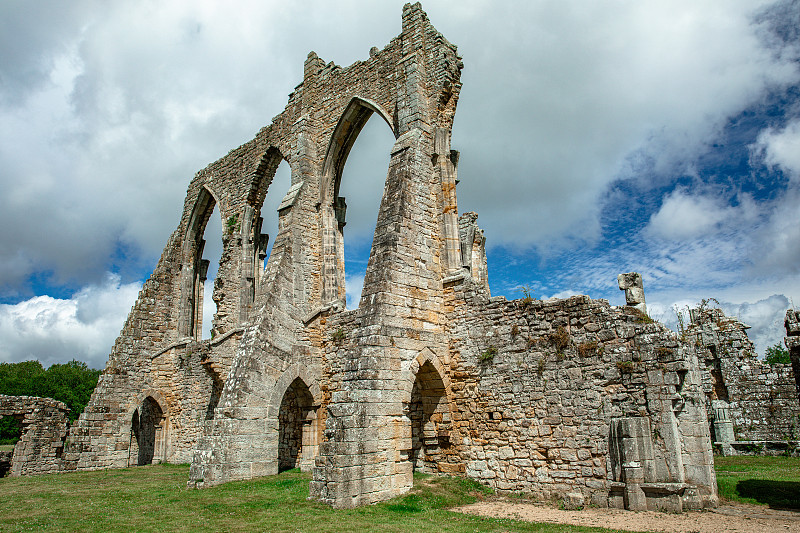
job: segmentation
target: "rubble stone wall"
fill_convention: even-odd
[[[611,308],[606,301],[581,296],[547,302],[486,297],[479,292],[456,286],[452,294],[454,306],[450,323],[450,380],[452,415],[447,461],[441,471],[463,470],[466,474],[498,489],[531,492],[543,498],[562,497],[566,493],[581,494],[585,502],[602,506],[619,504],[614,501],[615,484],[626,478],[614,469],[617,460],[612,452],[611,426],[616,420],[639,417],[649,421],[654,471],[646,477],[648,483],[685,483],[697,489],[677,488],[671,506],[684,497],[684,508],[715,500],[713,462],[709,447],[702,392],[694,351],[680,343],[674,334],[633,307]],[[658,508],[660,504],[650,501],[647,505]]]
[[[701,308],[692,310],[690,323],[687,329],[687,341],[698,349],[707,409],[712,418],[715,412],[725,417],[723,409],[726,404],[733,431],[733,438],[737,441],[793,441],[800,439],[800,402],[795,386],[795,380],[791,365],[787,364],[770,365],[758,358],[746,332],[748,327],[736,318],[725,316],[719,308]],[[715,441],[721,441],[721,435],[715,435]]]
[[[14,447],[9,474],[13,476],[44,474],[57,472],[63,469],[63,451],[68,428],[67,414],[69,410],[64,403],[48,398],[0,395],[0,418],[7,416],[15,417],[20,421],[22,432],[21,437]]]

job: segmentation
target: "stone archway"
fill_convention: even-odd
[[[303,471],[309,471],[313,465],[313,461],[317,454],[318,446],[317,429],[317,410],[314,404],[314,400],[309,388],[299,376],[288,387],[282,398],[278,414],[278,472],[300,467]]]
[[[159,403],[151,396],[147,396],[142,403],[134,412],[131,420],[132,442],[132,451],[136,451],[136,465],[140,466],[164,462],[166,458],[167,420],[163,410]]]
[[[419,367],[412,390],[408,413],[411,424],[411,449],[408,456],[414,472],[435,473],[439,471],[438,463],[442,458],[442,447],[449,445],[449,434],[448,430],[450,421],[445,385],[438,371],[429,360]]]

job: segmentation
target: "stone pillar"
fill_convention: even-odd
[[[727,402],[720,400],[713,400],[712,404],[714,423],[715,438],[716,442],[727,443],[735,441],[735,437],[732,422],[729,417],[729,406]]]
[[[618,283],[620,290],[625,290],[626,301],[626,305],[639,309],[642,313],[646,313],[646,309],[642,278],[640,274],[635,272],[620,274],[618,277]]]
[[[647,510],[646,496],[641,484],[654,481],[654,457],[649,420],[647,417],[626,417],[613,420],[610,427],[609,446],[612,464],[612,473],[616,481],[621,481],[625,483],[624,496],[624,505],[627,510]]]

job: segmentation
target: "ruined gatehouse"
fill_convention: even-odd
[[[251,140],[197,173],[189,185],[181,219],[124,325],[90,403],[71,432],[67,454],[68,468],[91,469],[164,462],[191,462],[189,486],[202,487],[297,468],[312,471],[311,496],[340,508],[381,501],[409,490],[414,471],[466,475],[493,487],[603,506],[679,510],[715,505],[717,489],[696,352],[634,307],[617,308],[583,296],[547,301],[489,296],[484,237],[473,212],[459,215],[456,196],[458,153],[449,146],[463,62],[455,47],[436,31],[418,3],[403,7],[402,33],[382,49],[372,48],[368,58],[343,68],[309,53],[303,79],[291,94],[285,110]],[[375,113],[395,135],[359,307],[346,310],[343,251],[347,204],[338,191],[347,156],[366,121]],[[202,259],[204,229],[216,205],[226,228],[215,290],[214,339],[201,341],[202,297],[208,263]],[[278,231],[268,258],[259,213],[266,194],[281,196]],[[271,190],[270,183],[281,160],[291,167],[290,190]]]

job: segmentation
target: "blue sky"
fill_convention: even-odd
[[[518,299],[522,285],[540,298],[584,294],[622,304],[616,274],[636,270],[643,274],[650,315],[674,326],[674,310],[710,297],[747,323],[760,352],[782,339],[782,315],[800,296],[800,2],[594,1],[491,2],[487,1],[423,2],[433,24],[458,47],[466,65],[452,143],[460,152],[459,211],[476,211],[487,238],[492,293]],[[187,185],[195,172],[250,138],[284,108],[288,94],[302,78],[302,64],[310,49],[342,66],[367,57],[370,46],[382,47],[399,33],[402,2],[314,1],[298,6],[285,2],[9,2],[0,3],[0,184],[0,274],[0,362],[38,358],[45,365],[77,358],[101,368],[141,285],[178,222]],[[342,191],[348,202],[346,241],[348,288],[358,294],[393,139],[386,124],[373,117],[359,137],[345,168]],[[274,233],[275,207],[288,186],[288,172],[282,167],[262,209],[267,232]],[[219,258],[219,220],[207,228],[207,259]]]

